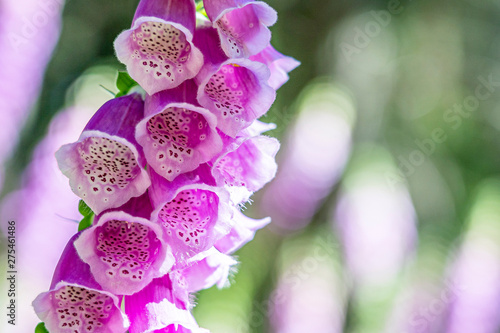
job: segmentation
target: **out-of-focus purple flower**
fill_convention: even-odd
[[[196,99],[196,84],[190,80],[177,88],[155,94],[146,98],[146,117],[137,125],[136,134],[136,139],[143,148],[148,163],[158,174],[171,181],[180,174],[196,169],[200,164],[208,161],[222,150],[222,141],[215,128],[217,120],[214,115],[207,110],[198,106]]]
[[[138,93],[111,100],[104,104],[91,119],[85,128],[77,142],[62,146],[56,155],[59,166],[64,175],[69,178],[71,187],[74,193],[84,200],[89,207],[97,214],[107,209],[121,206],[131,198],[139,196],[145,192],[151,183],[144,168],[145,162],[141,148],[135,140],[134,133],[135,126],[143,116],[144,110],[142,99]]]
[[[1,4],[0,19],[0,70],[0,108],[5,111],[2,114],[2,131],[0,131],[0,178],[0,188],[3,181],[3,168],[7,159],[18,141],[19,133],[27,118],[28,113],[34,105],[40,89],[46,67],[59,36],[61,24],[61,16],[64,0],[53,1],[37,0],[26,0],[21,2],[17,0],[3,0]],[[29,73],[29,75],[20,75],[20,73]],[[45,23],[38,25],[40,21]]]
[[[479,186],[476,199],[469,217],[468,226],[463,245],[453,266],[450,277],[455,280],[460,289],[453,298],[448,318],[446,333],[464,333],[468,332],[483,333],[498,332],[500,328],[500,232],[499,224],[500,220],[500,212],[498,205],[500,198],[500,181],[496,179],[489,179]]]
[[[347,265],[355,283],[362,285],[384,285],[393,283],[408,257],[414,249],[416,238],[415,213],[409,193],[403,185],[392,187],[386,181],[383,173],[392,168],[387,153],[370,149],[370,156],[361,151],[355,156],[350,173],[346,176],[334,216],[335,226],[343,246]]]
[[[257,54],[248,58],[251,60],[260,62],[266,64],[270,70],[271,73],[269,78],[268,83],[273,89],[278,90],[283,84],[287,82],[289,78],[288,73],[300,65],[300,62],[291,57],[283,55],[275,49],[270,43],[266,48]]]
[[[213,28],[198,29],[195,42],[205,56],[205,64],[197,76],[195,81],[199,84],[197,98],[200,104],[208,109],[217,116],[217,126],[222,132],[234,138],[241,130],[250,126],[252,122],[267,112],[275,99],[276,91],[268,85],[270,72],[267,66],[262,63],[245,59],[229,59],[214,46],[218,44],[218,38]]]
[[[228,233],[232,225],[232,219],[233,209],[228,205],[229,194],[221,188],[208,185],[202,181],[205,177],[210,179],[210,169],[203,165],[193,172],[181,175],[172,182],[169,182],[157,174],[153,170],[149,170],[152,183],[149,192],[154,209],[151,220],[165,227],[164,233],[166,241],[172,248],[176,260],[182,263],[191,257],[212,247],[216,241]]]
[[[335,251],[330,243],[323,239],[316,241],[307,239],[307,242],[284,246],[285,252],[282,257],[290,257],[291,261],[280,275],[276,289],[271,293],[267,303],[269,307],[268,313],[272,332],[281,333],[322,332],[335,333],[343,332],[344,321],[346,310],[346,289],[342,279],[342,274],[338,268],[339,264],[335,262],[334,255]]]
[[[139,292],[135,294],[125,297],[125,311],[131,320],[130,333],[208,333],[208,331],[199,327],[190,312],[182,301],[176,297],[177,292],[173,289],[178,286],[171,281],[169,274],[154,280],[146,287]]]
[[[275,156],[280,146],[277,139],[260,135],[251,137],[249,136],[244,136],[233,139],[225,135],[221,135],[224,143],[224,150],[210,163],[213,165],[212,172],[216,181],[219,186],[225,186],[230,193],[233,203],[238,204],[248,201],[250,196],[261,188],[275,177],[277,169],[277,165],[275,161]]]
[[[129,295],[139,291],[156,278],[165,275],[175,262],[169,246],[163,241],[163,232],[160,226],[140,217],[135,217],[120,211],[115,211],[103,214],[93,226],[83,231],[81,235],[75,242],[75,246],[82,260],[90,265],[90,269],[96,280],[105,290],[118,295]]]
[[[131,29],[123,31],[116,39],[114,45],[118,59],[127,66],[127,72],[151,95],[160,91],[176,87],[186,80],[194,77],[198,72],[203,64],[203,55],[192,43],[195,26],[195,5],[193,0],[141,0],[136,11]]]
[[[125,332],[129,325],[128,318],[120,311],[120,303],[117,297],[111,293],[104,291],[94,279],[87,264],[80,259],[74,246],[74,241],[80,234],[76,234],[68,243],[55,270],[50,290],[39,295],[33,302],[33,306],[39,318],[44,322],[49,332],[95,332],[110,333]]]
[[[282,152],[280,166],[275,180],[267,187],[262,199],[262,210],[264,214],[274,217],[272,227],[282,230],[297,230],[307,225],[323,200],[331,191],[341,175],[350,153],[352,125],[353,107],[349,100],[331,83],[321,82],[309,86],[301,99],[299,115],[287,136]]]
[[[231,58],[245,57],[246,58],[261,51],[269,44],[271,37],[271,33],[267,27],[273,25],[277,19],[277,12],[265,3],[260,1],[246,0],[204,0],[204,7],[209,18],[213,23],[213,27],[217,29],[221,42],[221,46],[225,53]]]

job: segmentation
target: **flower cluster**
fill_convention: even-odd
[[[276,12],[263,2],[247,0],[203,0],[207,18],[198,17],[194,0],[140,0],[131,28],[122,32],[114,42],[118,59],[126,65],[130,81],[140,86],[126,85],[116,97],[103,105],[87,124],[78,141],[60,148],[56,156],[61,171],[68,177],[72,191],[82,199],[81,210],[84,215],[79,232],[69,241],[56,268],[50,290],[38,296],[32,305],[49,332],[207,332],[198,326],[191,314],[193,293],[212,286],[224,286],[236,262],[230,255],[253,238],[255,232],[270,222],[269,218],[254,220],[242,214],[240,208],[257,191],[273,178],[277,168],[274,157],[279,147],[278,140],[261,134],[275,126],[256,120],[267,112],[274,100],[276,90],[289,79],[287,73],[298,66],[298,62],[276,51],[270,44],[270,27],[276,20]]]

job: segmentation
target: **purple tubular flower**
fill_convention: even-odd
[[[195,97],[197,88],[193,81],[187,81],[178,88],[161,92],[146,98],[146,117],[137,125],[136,134],[136,139],[142,146],[149,165],[160,175],[171,181],[180,174],[194,170],[202,163],[209,161],[222,149],[222,142],[215,127],[217,121],[214,115],[207,110],[198,106]]]
[[[208,333],[208,331],[199,327],[190,312],[182,301],[176,298],[175,284],[170,280],[170,273],[160,278],[155,279],[146,287],[137,293],[130,296],[125,296],[125,311],[130,318],[132,323],[129,330],[130,333]]]
[[[241,137],[231,140],[231,138],[223,136],[225,147],[222,153],[213,162],[213,174],[219,186],[226,186],[231,195],[231,199],[236,205],[247,201],[252,194],[260,189],[275,177],[277,169],[277,165],[275,161],[276,154],[280,146],[277,139],[264,136],[246,137]]]
[[[185,80],[193,78],[203,65],[203,55],[192,43],[195,26],[195,5],[193,0],[141,0],[136,11],[131,29],[123,31],[115,40],[114,45],[118,59],[127,66],[127,71],[144,89],[147,93],[151,95],[163,90],[177,87]]]
[[[239,211],[236,211],[233,217],[234,226],[228,234],[215,243],[215,248],[216,248],[223,253],[228,254],[232,254],[254,238],[256,231],[268,225],[271,221],[271,217],[264,218],[259,220],[247,217]]]
[[[198,102],[217,116],[217,127],[227,135],[234,137],[242,130],[251,125],[253,121],[266,113],[271,106],[275,99],[276,91],[268,85],[270,71],[265,64],[245,59],[228,59],[215,46],[219,42],[214,30],[209,28],[198,29],[195,42],[205,55],[205,65],[195,79],[199,85],[197,96]]]
[[[213,246],[215,242],[230,231],[231,225],[232,211],[227,203],[230,195],[223,189],[205,184],[203,179],[210,179],[209,169],[204,165],[195,171],[178,177],[174,182],[169,182],[157,174],[153,170],[149,170],[152,183],[149,193],[155,209],[152,214],[152,221],[164,226],[164,233],[165,241],[171,246],[177,261],[182,263],[199,253],[207,250]]]
[[[103,291],[99,284],[93,278],[89,266],[80,259],[74,247],[74,240],[81,234],[75,234],[67,245],[55,270],[50,290],[39,295],[33,302],[33,306],[38,316],[44,323],[49,332],[74,333],[85,333],[89,332],[100,333],[111,333],[126,332],[129,325],[128,318],[121,312],[118,298],[109,292]]]
[[[77,142],[62,146],[55,154],[62,173],[69,178],[72,191],[85,201],[88,206],[97,214],[107,209],[121,206],[131,198],[139,196],[145,192],[151,183],[143,167],[145,163],[141,147],[136,142],[134,136],[134,128],[143,115],[143,103],[139,93],[110,100],[101,107],[88,123]]]
[[[286,56],[279,52],[270,44],[266,48],[257,54],[248,58],[253,61],[257,61],[263,63],[269,67],[271,74],[268,83],[272,88],[276,90],[280,88],[283,84],[287,82],[289,78],[288,73],[300,65],[300,62],[291,57]]]
[[[205,289],[207,289],[215,285],[219,288],[223,288],[229,284],[228,280],[231,273],[232,273],[237,262],[233,257],[222,253],[213,247],[201,254],[201,258],[192,258],[195,260],[190,260],[189,264],[187,267],[176,270],[184,279],[187,292],[196,292]]]
[[[82,260],[90,265],[91,270],[97,282],[106,290],[119,295],[129,295],[139,291],[156,278],[165,275],[173,265],[174,260],[169,247],[163,240],[161,227],[143,218],[133,216],[123,212],[116,211],[103,214],[92,227],[83,231],[81,235],[75,242],[75,246]]]
[[[277,19],[277,12],[264,2],[248,0],[204,0],[204,6],[208,16],[213,23],[213,27],[217,29],[221,42],[221,46],[225,53],[231,58],[248,57],[262,51],[269,44],[271,37],[271,33],[267,27],[273,25]]]

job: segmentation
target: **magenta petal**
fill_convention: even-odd
[[[207,185],[199,180],[205,176],[178,177],[174,182],[169,182],[155,173],[151,169],[150,174],[152,181],[152,185],[149,192],[155,209],[151,220],[164,227],[164,234],[165,240],[172,248],[176,260],[182,263],[199,253],[208,250],[219,239],[228,233],[232,225],[232,211],[228,203],[229,195],[224,189]],[[203,168],[206,173],[209,168]]]
[[[190,312],[184,307],[176,305],[172,283],[168,274],[163,277],[153,280],[149,285],[137,293],[129,296],[125,296],[125,310],[130,318],[132,323],[129,330],[130,333],[167,333],[172,332],[195,333],[208,333],[208,331],[199,327]]]
[[[272,88],[276,90],[280,88],[283,84],[287,82],[289,78],[288,73],[300,65],[300,62],[291,57],[283,55],[275,49],[269,44],[266,48],[257,54],[248,58],[253,61],[257,61],[265,64],[269,67],[271,74],[268,83]]]
[[[137,125],[136,134],[137,141],[142,145],[148,164],[159,174],[167,179],[172,180],[180,174],[194,170],[202,163],[206,162],[220,152],[222,144],[220,137],[216,130],[216,118],[207,110],[191,103],[197,103],[188,97],[183,98],[185,89],[196,89],[192,80],[178,88],[158,93],[146,99],[146,117]]]
[[[196,76],[203,64],[203,54],[192,44],[195,22],[195,13],[194,0],[142,0],[137,9],[131,29],[125,30],[116,38],[114,45],[118,59],[127,66],[127,71],[144,89],[147,93],[151,95],[163,90],[175,88],[183,82]]]
[[[264,227],[271,222],[271,218],[269,217],[258,220],[247,217],[238,210],[233,216],[234,225],[229,234],[228,234],[216,242],[215,247],[224,254],[232,254],[254,238],[256,231]]]
[[[34,310],[50,332],[90,332],[109,333],[126,332],[129,325],[127,317],[121,312],[118,298],[114,295],[101,289],[92,276],[89,266],[81,261],[73,245],[74,239],[80,235],[78,234],[71,239],[66,247],[56,268],[50,291],[40,294],[33,302]]]
[[[224,150],[213,163],[213,174],[219,186],[226,186],[231,195],[231,199],[236,205],[248,200],[251,194],[259,190],[276,176],[277,166],[275,160],[275,156],[280,146],[277,139],[264,136],[255,136],[257,137],[238,138],[230,144],[226,145]]]
[[[217,116],[217,127],[226,134],[235,137],[241,130],[246,128],[251,125],[253,121],[263,115],[268,111],[275,99],[276,92],[267,83],[270,74],[269,70],[264,64],[246,59],[230,59],[217,66],[206,65],[195,79],[199,82],[198,95],[198,100],[200,104],[208,109]]]
[[[174,260],[169,247],[163,240],[161,227],[141,217],[134,217],[123,212],[110,212],[102,215],[92,227],[83,231],[81,235],[75,242],[75,246],[82,260],[90,265],[91,270],[97,282],[106,290],[118,295],[130,295],[142,289],[155,278],[165,275],[173,264]]]
[[[185,278],[187,285],[187,290],[190,292],[196,292],[204,289],[208,289],[216,284],[219,289],[229,285],[229,275],[235,270],[234,266],[238,263],[235,259],[228,255],[224,254],[213,248],[212,248],[207,251],[206,257],[200,260],[195,262],[186,268],[180,270],[181,273]]]
[[[277,19],[276,11],[264,2],[247,0],[205,0],[204,4],[206,12],[213,24],[214,28],[218,28],[222,48],[230,58],[248,57],[257,53],[264,49],[269,43],[271,37],[271,33],[267,27],[273,25]]]
[[[97,214],[107,209],[121,206],[131,198],[139,196],[145,192],[150,184],[147,173],[142,167],[145,162],[141,148],[134,139],[134,128],[143,115],[143,104],[138,93],[110,100],[101,107],[90,121],[77,142],[63,146],[55,153],[59,167],[64,175],[69,178],[72,191],[85,201],[88,206]]]

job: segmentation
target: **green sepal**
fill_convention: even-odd
[[[93,215],[94,213],[88,205],[82,200],[79,201],[78,210],[84,217],[89,215]]]
[[[49,332],[46,328],[43,322],[40,322],[35,328],[35,333],[49,333]]]
[[[87,205],[83,200],[80,200],[79,203],[78,208],[79,212],[83,215],[83,219],[79,222],[78,231],[84,230],[85,229],[91,226],[93,222],[95,214],[94,213]]]
[[[81,231],[85,229],[90,227],[92,225],[94,218],[94,214],[93,214],[85,216],[85,217],[79,222],[78,231]]]
[[[118,72],[118,75],[116,81],[116,85],[119,91],[118,92],[115,96],[115,97],[119,97],[127,95],[127,94],[133,87],[138,86],[138,83],[130,77],[130,75],[126,72]]]

